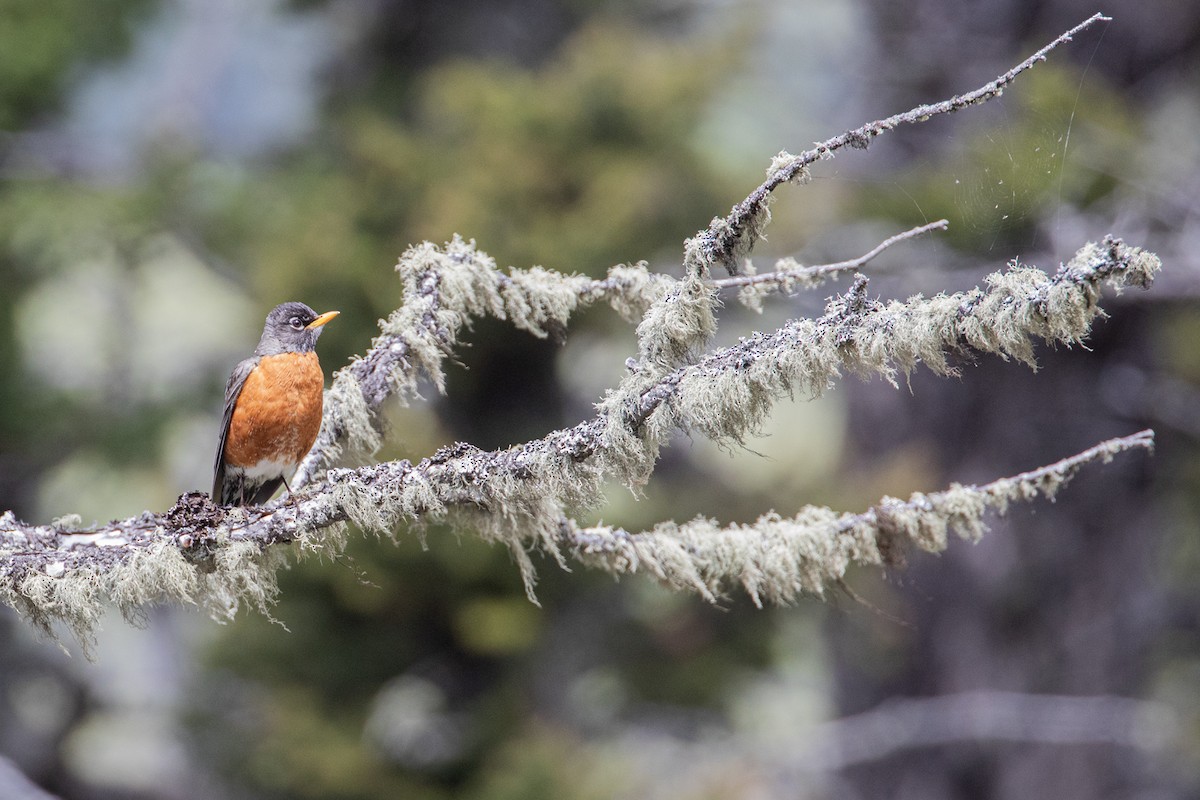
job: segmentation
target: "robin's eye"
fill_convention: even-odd
[[[288,323],[290,327],[296,330],[300,330],[304,329],[305,325],[302,319],[298,317],[291,317]]]

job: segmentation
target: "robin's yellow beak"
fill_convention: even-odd
[[[341,313],[335,310],[326,312],[320,315],[306,326],[306,329],[315,329],[325,325]]]

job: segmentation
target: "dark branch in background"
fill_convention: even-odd
[[[537,269],[503,271],[472,243],[457,237],[441,248],[426,242],[408,249],[396,267],[403,285],[403,304],[386,319],[366,355],[338,372],[328,393],[322,436],[292,483],[296,493],[258,508],[219,509],[202,493],[183,495],[172,509],[78,531],[76,517],[37,527],[0,514],[0,597],[45,630],[61,620],[85,643],[108,600],[135,619],[149,603],[180,602],[202,605],[216,616],[231,617],[243,602],[265,609],[276,594],[275,572],[290,551],[337,552],[345,543],[348,523],[394,536],[396,529],[444,522],[511,549],[532,600],[535,575],[529,552],[540,549],[564,564],[567,556],[616,572],[643,569],[673,586],[712,598],[739,582],[755,600],[787,601],[837,582],[849,563],[882,564],[905,543],[931,551],[945,547],[947,529],[976,537],[985,511],[1054,491],[1080,465],[1151,444],[1149,431],[1104,443],[1069,460],[991,484],[882,503],[863,515],[808,508],[788,520],[772,512],[749,524],[719,530],[706,520],[663,524],[643,534],[577,525],[572,516],[600,505],[607,481],[639,486],[649,480],[661,449],[677,431],[698,432],[729,446],[753,434],[778,399],[819,395],[847,371],[893,381],[921,365],[948,375],[955,354],[992,354],[1034,365],[1034,340],[1071,345],[1082,341],[1098,314],[1101,285],[1148,287],[1161,264],[1155,256],[1111,237],[1085,247],[1053,276],[1015,262],[973,291],[890,302],[869,299],[863,275],[817,319],[795,319],[772,332],[756,332],[729,347],[709,349],[720,288],[741,288],[744,303],[862,265],[886,248],[946,224],[940,221],[896,235],[858,259],[808,268],[786,260],[772,273],[713,281],[689,242],[683,278],[652,274],[642,265],[619,265],[601,280]],[[371,453],[378,443],[377,414],[388,398],[410,399],[423,378],[443,389],[443,362],[472,318],[491,315],[538,336],[559,336],[578,307],[604,301],[637,327],[638,351],[622,381],[601,400],[592,419],[518,446],[486,453],[465,443],[447,447],[415,464],[401,460],[348,469],[326,469],[347,453]],[[1101,17],[1095,16],[992,83],[965,96],[864,126],[860,144],[896,125],[986,100],[1052,49]],[[807,155],[777,159],[771,180],[739,205],[764,211],[767,194],[805,169]],[[811,160],[856,140],[853,131],[818,147]],[[744,236],[712,230],[748,244]]]
[[[0,757],[0,798],[6,798],[10,800],[58,800],[57,797],[46,792],[40,787],[27,778],[21,770],[8,758]]]
[[[892,700],[871,710],[818,725],[805,761],[816,770],[833,771],[886,758],[900,752],[957,743],[977,745],[982,741],[1078,745],[1090,743],[1103,743],[1153,752],[1166,750],[1176,737],[1183,735],[1176,710],[1161,702],[1109,695],[1091,696],[1049,695],[994,691],[974,691],[933,697]]]
[[[606,749],[641,759],[648,748],[670,754],[656,761],[656,768],[670,775],[697,764],[743,776],[749,785],[779,787],[777,794],[786,795],[797,786],[818,787],[818,794],[832,794],[827,778],[848,768],[912,754],[951,744],[977,748],[988,741],[1047,746],[1110,745],[1165,759],[1187,748],[1190,730],[1180,710],[1163,702],[1110,695],[1058,695],[981,690],[927,697],[891,698],[864,712],[812,725],[800,720],[766,738],[752,739],[718,728],[686,742],[646,726],[605,741]],[[1114,749],[1114,757],[1126,755]]]

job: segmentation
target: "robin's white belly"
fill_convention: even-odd
[[[247,480],[259,482],[281,477],[290,477],[298,467],[299,463],[269,460],[262,460],[250,467],[244,468],[230,466],[226,468],[231,474],[244,476]]]

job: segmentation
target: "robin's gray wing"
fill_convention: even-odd
[[[234,409],[247,378],[259,362],[259,357],[254,356],[238,363],[231,374],[226,387],[224,406],[220,437],[215,459],[212,497],[215,502],[228,505],[229,500],[223,497],[223,487],[225,480],[225,456],[226,444]]]

